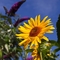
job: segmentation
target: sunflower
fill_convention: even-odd
[[[32,58],[33,56],[34,60],[41,60],[41,59],[40,55],[36,49],[32,52]]]
[[[39,15],[34,18],[36,19],[31,18],[28,20],[28,24],[24,22],[24,25],[19,27],[18,29],[21,33],[20,34],[16,34],[16,35],[18,38],[22,38],[23,39],[22,42],[19,43],[20,46],[23,45],[26,47],[29,45],[27,44],[31,44],[30,47],[34,46],[32,45],[38,46],[38,43],[41,43],[42,38],[43,39],[47,41],[49,41],[49,39],[45,36],[43,35],[46,33],[53,33],[52,29],[53,31],[55,29],[52,24],[51,19],[46,19],[49,17],[47,16],[43,18],[45,19],[41,20],[40,19],[40,15]]]

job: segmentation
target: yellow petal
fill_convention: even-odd
[[[52,19],[48,19],[46,22],[45,21],[43,25],[46,26],[50,23],[52,22],[50,20]]]
[[[26,28],[30,28],[32,27],[27,24],[25,22],[24,25]]]
[[[35,41],[34,45],[37,46],[38,44],[38,42],[36,38]]]
[[[40,41],[39,37],[37,37],[37,41],[40,43],[41,43],[41,39]]]
[[[32,41],[30,47],[31,49],[33,45],[34,45],[35,41]]]
[[[35,26],[37,26],[37,15],[35,18]]]
[[[51,25],[53,23],[51,22],[48,24],[46,25]]]
[[[32,27],[33,27],[33,26],[30,20],[28,20],[29,25]]]
[[[51,21],[51,19],[49,19],[44,23],[50,23]]]
[[[27,30],[22,26],[21,26],[17,29],[20,30],[20,29]]]
[[[48,26],[42,29],[43,32],[46,32],[50,30],[55,29],[51,24],[50,26]]]
[[[25,42],[24,45],[25,50],[28,46],[28,44],[32,41],[29,40]]]
[[[45,22],[45,20],[49,17],[48,16],[44,17],[44,18],[41,23]]]
[[[49,39],[45,36],[41,37],[47,41],[49,41]]]
[[[28,36],[30,34],[16,34],[16,36],[23,37],[24,36]]]
[[[19,43],[19,47],[20,46],[26,42],[28,40],[26,39],[24,40],[23,41]]]
[[[56,29],[52,26],[54,25],[49,25],[51,26],[47,26],[46,28],[43,29],[47,32],[49,30],[51,30]]]
[[[19,27],[21,28],[17,28],[22,32],[25,33],[29,33],[30,31],[30,30],[25,28],[21,26]]]
[[[29,46],[28,45],[29,44],[24,45],[24,49],[25,49]]]
[[[51,26],[50,24],[50,29],[55,29],[52,24]]]
[[[35,23],[33,18],[30,18],[32,25],[35,26]]]
[[[50,31],[50,30],[45,33],[53,33],[53,31]]]
[[[37,21],[38,27],[40,24],[40,15],[36,16],[38,17]]]

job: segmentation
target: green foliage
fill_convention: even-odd
[[[55,49],[52,53],[51,49],[53,46],[57,46],[54,44],[57,44],[57,42],[53,40],[48,41],[50,42],[43,41],[40,45],[38,49],[38,53],[42,52],[42,57],[43,59],[41,60],[49,60],[47,59],[52,60],[57,60],[55,59],[59,56],[56,55],[57,50],[55,53]]]
[[[34,49],[27,49],[24,51],[28,52],[26,53],[33,52]]]
[[[5,59],[4,55],[5,56],[8,56],[6,58],[10,57],[9,58],[10,60],[12,56],[13,60],[15,58],[16,59],[17,58],[18,59],[21,54],[22,50],[21,52],[22,48],[21,50],[20,46],[18,46],[19,41],[16,37],[15,35],[16,33],[16,29],[13,25],[11,21],[13,20],[9,17],[1,14],[0,15],[0,50],[1,48],[0,53],[0,57],[4,56],[2,57]],[[20,53],[20,54],[19,55],[19,53]],[[13,56],[14,56],[14,57],[13,58]]]
[[[0,58],[2,58],[2,50],[0,48]]]
[[[0,14],[0,19],[3,20],[7,20],[11,25],[12,23],[12,21],[10,17],[8,16],[7,16]]]
[[[60,46],[60,16],[59,14],[58,21],[56,22],[57,34],[57,40],[58,38],[57,42],[59,43]]]

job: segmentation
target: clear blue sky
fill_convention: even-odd
[[[20,17],[28,16],[29,17],[33,17],[33,19],[36,15],[40,14],[41,15],[41,19],[43,19],[47,14],[49,17],[49,19],[50,17],[53,24],[55,28],[56,26],[56,22],[58,18],[58,16],[60,13],[60,0],[26,0],[26,1],[19,9],[16,13],[16,14],[20,15]],[[5,12],[3,8],[3,6],[6,6],[8,9],[9,10],[14,3],[19,1],[21,0],[0,0],[0,13],[3,13],[4,15]],[[56,31],[55,29],[53,34],[50,34],[46,35],[50,38],[49,39],[57,40]]]

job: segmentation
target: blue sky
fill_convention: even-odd
[[[58,18],[59,12],[60,14],[60,9],[59,4],[60,6],[60,0],[26,0],[26,2],[20,7],[16,13],[17,14],[21,17],[27,16],[30,17],[34,17],[39,14],[41,15],[41,19],[43,19],[46,15],[50,16],[48,17],[51,18],[51,22],[52,21],[54,26],[56,27],[56,22]],[[4,15],[5,12],[3,8],[3,6],[6,6],[8,10],[9,10],[14,3],[20,1],[18,0],[13,0],[15,1],[11,0],[0,0],[0,13],[3,13]],[[53,34],[48,34],[49,39],[57,40],[56,31],[55,29]]]
[[[43,19],[47,14],[49,17],[49,19],[50,17],[53,24],[55,28],[56,26],[56,22],[58,18],[58,16],[60,13],[60,0],[26,0],[26,1],[19,9],[16,13],[16,14],[20,15],[20,17],[28,16],[29,17],[33,17],[33,19],[36,15],[40,14],[41,15],[41,19]],[[4,15],[5,12],[3,8],[3,6],[6,6],[8,9],[9,10],[14,3],[19,1],[21,0],[0,0],[0,13],[3,13]],[[57,40],[56,31],[55,29],[53,34],[48,34],[46,35],[50,38],[49,39]]]

